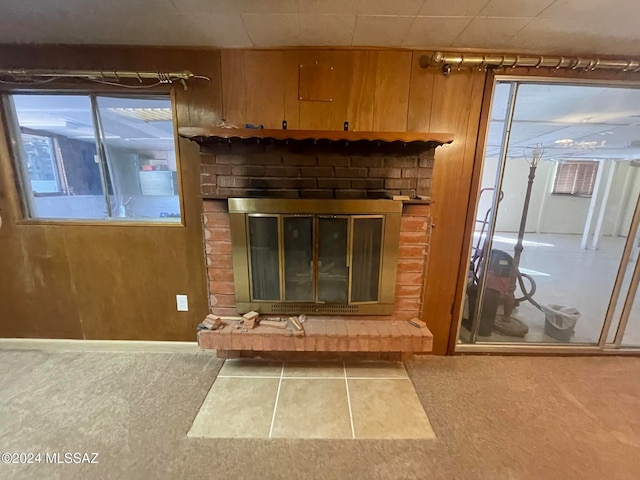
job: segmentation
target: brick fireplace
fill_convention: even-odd
[[[422,300],[427,271],[431,230],[430,193],[435,147],[446,142],[412,143],[336,142],[320,145],[308,142],[223,142],[219,140],[213,145],[201,141],[201,192],[203,199],[203,223],[205,260],[207,265],[210,312],[221,317],[236,317],[244,313],[236,308],[236,292],[228,198],[340,199],[387,199],[403,195],[401,211],[392,314],[388,315],[312,315],[306,324],[309,331],[305,339],[283,338],[282,332],[266,332],[259,334],[258,329],[236,336],[231,328],[224,333],[212,332],[204,339],[202,331],[199,339],[201,346],[226,351],[308,351],[424,352],[430,350],[432,338],[427,329],[419,329],[408,325],[406,320],[423,317]],[[327,343],[326,337],[335,339]]]
[[[390,317],[380,316],[375,318],[382,320],[406,320],[416,317],[421,317],[422,295],[427,268],[428,248],[431,226],[430,207],[425,204],[404,204],[402,212],[395,291],[394,311]],[[205,253],[207,265],[209,292],[209,303],[211,312],[220,316],[231,316],[247,312],[238,312],[235,307],[235,294],[231,240],[227,200],[203,199],[203,214]],[[358,319],[364,319],[361,315]]]

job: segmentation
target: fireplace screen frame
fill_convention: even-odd
[[[267,314],[286,314],[305,313],[312,314],[389,315],[393,313],[402,209],[402,202],[391,200],[339,200],[228,198],[233,263],[236,307],[240,314],[252,310]],[[318,301],[317,275],[315,271],[318,267],[318,222],[321,217],[348,218],[347,266],[348,270],[348,294],[346,303],[331,303]],[[285,300],[284,261],[284,220],[288,217],[312,217],[313,247],[313,283],[314,301]],[[276,217],[278,228],[278,261],[280,300],[257,300],[252,298],[252,284],[249,224],[249,217]],[[382,232],[378,281],[378,297],[376,301],[353,302],[351,292],[353,271],[352,258],[353,240],[352,236],[354,220],[364,218],[382,218]]]

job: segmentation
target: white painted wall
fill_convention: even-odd
[[[542,161],[538,166],[533,186],[526,226],[526,232],[566,234],[582,235],[591,198],[556,195],[551,194],[555,174],[556,164],[550,161]],[[602,231],[603,235],[626,235],[640,190],[640,169],[631,167],[628,162],[618,162],[606,209]],[[496,231],[518,232],[529,173],[529,166],[523,158],[508,158],[503,183],[504,198],[501,203],[496,224]],[[482,188],[495,186],[498,158],[485,158],[482,181]],[[481,198],[478,208],[477,218],[484,217],[486,210],[491,206],[492,194],[485,193]],[[596,216],[602,202],[603,186],[600,191]],[[596,226],[594,217],[592,229]]]

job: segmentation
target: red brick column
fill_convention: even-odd
[[[219,316],[237,315],[235,307],[235,297],[231,241],[228,206],[226,201],[214,200],[204,200],[203,208],[204,237],[209,288],[209,304],[211,312]]]
[[[395,304],[393,318],[402,320],[421,316],[422,302],[422,295],[428,258],[428,249],[431,227],[430,205],[412,204],[405,204],[401,221],[398,265],[396,281]]]

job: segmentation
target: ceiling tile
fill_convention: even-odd
[[[174,14],[169,17],[162,14],[148,14],[144,17],[116,18],[87,18],[82,21],[78,20],[74,21],[74,32],[80,39],[91,39],[81,43],[157,45],[162,46],[205,46],[228,47],[248,47],[252,45],[239,15],[235,14],[202,15],[195,17],[191,15],[179,14]],[[169,21],[172,28],[166,28]]]
[[[299,20],[298,45],[305,46],[349,46],[351,43],[356,21],[356,15],[331,15],[299,14]]]
[[[242,16],[243,20],[253,44],[257,47],[322,45],[333,46],[346,46],[350,45],[357,16],[353,15],[285,14],[263,15],[246,14]]]
[[[535,17],[545,10],[549,6],[557,0],[519,0],[515,2],[512,0],[490,0],[488,4],[479,12],[479,16],[498,17]]]
[[[592,20],[597,22],[600,18],[617,18],[621,20],[631,17],[635,17],[634,20],[640,16],[640,2],[631,0],[615,2],[603,0],[558,0],[540,14],[541,18],[573,20]]]
[[[640,37],[624,35],[623,31],[610,30],[604,26],[590,22],[541,18],[534,18],[520,32],[513,37],[512,44],[522,51],[572,55],[595,55],[600,54],[623,55],[636,55],[640,49]]]
[[[401,46],[415,17],[409,16],[381,16],[359,15],[356,22],[355,31],[353,38],[353,45],[366,46],[384,45],[387,46]]]
[[[37,28],[31,28],[27,29],[23,26],[30,24],[30,16],[22,14],[16,14],[0,16],[0,43],[81,43],[81,39],[73,29],[60,29],[60,25],[67,21],[64,14],[49,12],[45,18],[39,20]]]
[[[357,14],[360,9],[361,0],[299,0],[298,5],[298,12],[305,14]]]
[[[132,15],[142,17],[146,15],[170,14],[178,12],[174,5],[170,0],[137,0],[133,1],[121,0],[111,0],[107,2],[80,0],[65,0],[57,2],[63,5],[66,10],[73,14],[83,13],[85,16],[94,15],[98,16],[105,15],[121,18]]]
[[[360,0],[360,7],[357,13],[364,15],[392,15],[396,16],[409,15],[417,15],[424,3],[424,0]],[[303,3],[305,0],[301,0]]]
[[[459,48],[511,48],[510,41],[530,20],[521,18],[476,17],[470,22],[468,26],[452,43],[452,47]]]
[[[425,0],[425,1],[418,15],[427,16],[474,16],[478,14],[489,1],[490,0]]]
[[[203,14],[224,13],[263,13],[267,14],[284,13],[289,13],[293,14],[298,12],[298,0],[171,0],[177,9],[182,12]]]
[[[17,43],[44,43],[97,44],[109,42],[135,44],[137,39],[135,30],[131,30],[129,36],[123,39],[112,31],[119,31],[124,19],[129,20],[139,18],[142,23],[151,9],[169,17],[177,12],[170,0],[141,0],[134,2],[123,0],[114,0],[110,2],[96,2],[92,4],[84,0],[67,0],[63,2],[55,0],[25,0],[18,2],[11,0],[0,0],[0,10],[3,14],[0,18],[0,42]]]
[[[258,47],[271,46],[282,46],[295,45],[297,34],[299,30],[298,22],[300,17],[296,14],[266,14],[262,15],[254,14],[245,14],[241,17],[253,44]]]
[[[448,47],[464,29],[468,26],[473,17],[430,17],[418,16],[411,26],[402,44],[407,47],[426,48],[437,48]]]
[[[178,33],[178,37],[184,38],[190,43],[184,45],[220,47],[229,48],[251,47],[253,45],[239,14],[205,14],[196,16],[186,15],[185,30]],[[180,39],[178,38],[173,45],[180,45]]]

